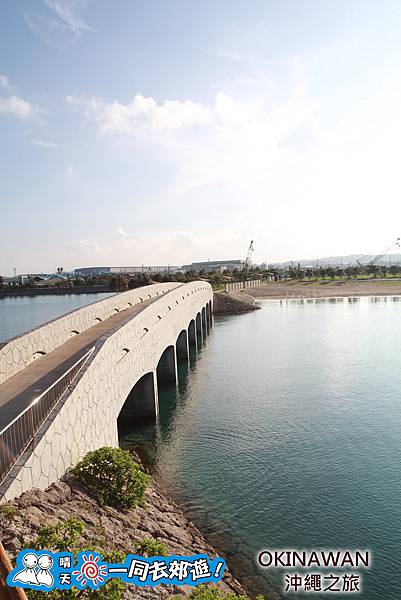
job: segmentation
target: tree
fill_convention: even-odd
[[[366,267],[367,273],[371,275],[375,278],[376,278],[379,271],[380,271],[380,267],[378,265],[370,263]]]
[[[122,275],[118,275],[111,278],[111,287],[113,290],[121,292],[122,291],[126,291],[128,288],[128,283],[125,277],[121,276]]]
[[[147,285],[149,285],[151,282],[149,275],[145,272],[141,273],[137,273],[132,277],[128,280],[128,289],[133,289]]]
[[[129,452],[120,448],[103,447],[97,450],[90,452],[70,471],[86,488],[94,494],[100,504],[128,508],[144,504],[144,496],[149,478],[134,461]]]

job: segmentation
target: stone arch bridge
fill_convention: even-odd
[[[213,296],[211,286],[202,280],[185,284],[169,283],[146,286],[115,295],[82,308],[41,326],[0,346],[0,499],[10,499],[33,487],[46,488],[89,451],[106,445],[118,447],[118,419],[158,418],[158,384],[163,381],[177,381],[177,362],[190,360],[191,352],[196,352],[211,326]]]

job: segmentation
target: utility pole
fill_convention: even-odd
[[[11,587],[7,586],[6,581],[7,576],[11,572],[13,567],[6,551],[4,547],[0,541],[0,600],[28,600],[24,590],[18,587]]]

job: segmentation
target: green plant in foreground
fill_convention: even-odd
[[[15,512],[15,508],[11,503],[7,502],[8,503],[0,504],[0,514],[2,514],[10,516],[14,514]]]
[[[99,551],[106,562],[120,562],[124,558],[118,553],[114,552],[103,552],[102,549],[97,547],[96,542],[92,548],[85,547],[80,547],[78,542],[85,530],[85,526],[83,522],[75,518],[71,518],[66,521],[39,529],[37,537],[25,546],[36,550],[46,549],[59,552],[66,551],[72,552],[76,556],[79,551],[88,550],[92,550]],[[26,590],[29,600],[73,600],[77,598],[91,598],[95,600],[121,600],[123,593],[126,589],[126,584],[118,579],[111,579],[102,587],[95,591],[87,589],[81,590],[74,588],[70,590],[54,590],[50,592],[45,592],[30,590]]]
[[[73,552],[76,547],[78,539],[85,532],[85,526],[83,522],[75,518],[69,518],[67,521],[59,523],[55,525],[46,526],[39,529],[37,537],[25,546],[31,548],[38,550],[47,549],[51,549],[58,552],[67,551]]]
[[[212,587],[209,587],[205,585],[200,585],[199,587],[195,588],[187,598],[190,600],[249,600],[246,596],[242,595],[238,595],[233,592],[225,592],[220,588],[216,586]],[[180,597],[176,596],[170,598],[170,600],[180,600]],[[257,596],[256,600],[264,600],[263,596]]]
[[[129,508],[145,504],[144,495],[150,478],[141,470],[128,451],[120,448],[103,447],[88,454],[74,467],[70,471],[88,490],[92,492],[102,506],[106,505]]]
[[[167,552],[164,544],[160,541],[153,538],[145,538],[135,543],[134,547],[136,552],[141,555],[146,557],[159,556],[166,556]]]

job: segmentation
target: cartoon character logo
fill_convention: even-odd
[[[80,557],[80,562],[79,569],[73,571],[73,575],[76,576],[76,579],[83,588],[87,583],[91,584],[95,588],[103,584],[107,575],[107,565],[103,564],[99,564],[100,556],[91,554],[87,555],[83,554]]]
[[[53,560],[50,555],[42,554],[39,558],[33,553],[27,552],[22,559],[22,564],[24,568],[16,573],[11,581],[38,586],[52,587],[54,580],[52,574],[49,572],[53,565]]]
[[[50,571],[53,565],[53,559],[48,555],[44,554],[39,557],[38,562],[39,570],[37,573],[37,578],[39,585],[43,585],[49,588],[53,586],[54,580],[52,575]]]

